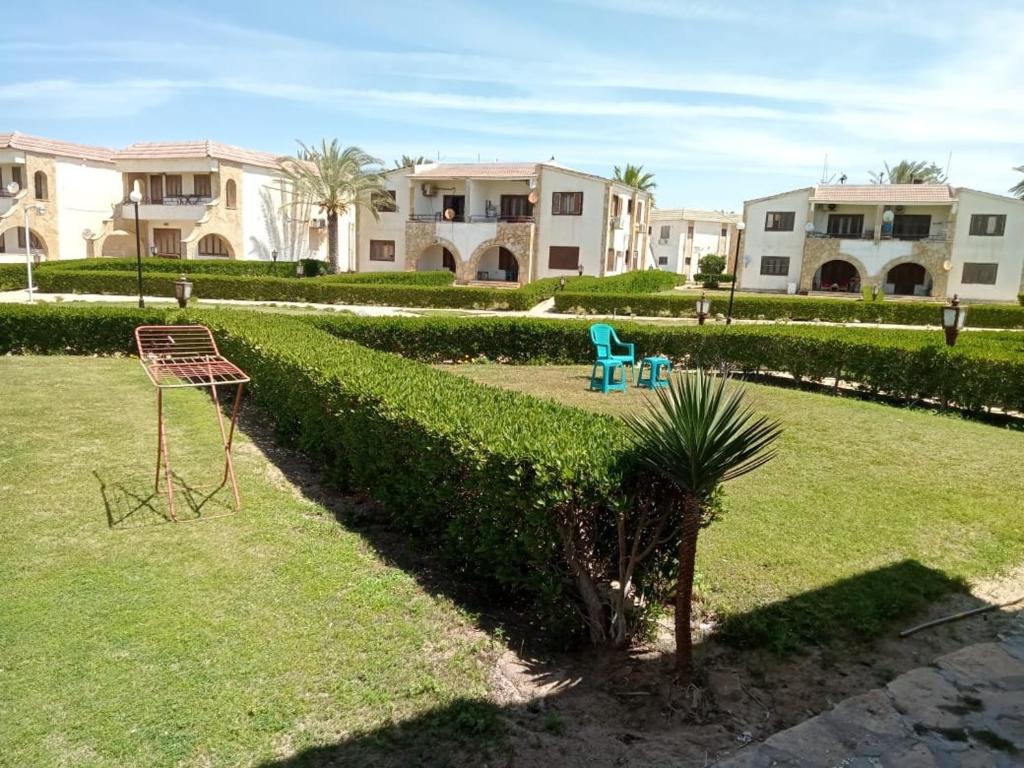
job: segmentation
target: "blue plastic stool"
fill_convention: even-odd
[[[593,365],[589,390],[600,390],[603,394],[612,391],[625,391],[627,387],[627,379],[622,361],[613,359],[598,359]],[[597,371],[598,365],[603,368],[599,377]],[[614,376],[618,370],[618,381]]]
[[[655,389],[668,387],[672,369],[671,361],[667,358],[662,356],[649,356],[642,359],[638,370],[636,387],[640,388]],[[661,375],[663,371],[665,375],[663,379]]]

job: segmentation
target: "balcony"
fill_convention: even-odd
[[[920,241],[942,243],[951,241],[947,231],[941,231],[928,234],[910,233],[883,233],[880,237],[880,241]],[[850,240],[874,240],[874,231],[866,231],[858,233],[833,233],[817,231],[807,233],[808,238]]]
[[[534,223],[534,216],[530,215],[515,216],[511,215],[484,215],[456,216],[452,219],[445,219],[441,212],[426,214],[411,214],[408,221],[417,222],[478,223],[517,223],[530,224]]]
[[[160,198],[154,198],[144,197],[139,205],[139,219],[146,220],[198,221],[204,216],[212,200],[210,196],[188,195],[166,195]],[[126,197],[122,204],[121,215],[128,220],[135,217],[134,204]]]

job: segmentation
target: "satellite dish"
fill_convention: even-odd
[[[84,228],[81,234],[84,239],[93,239],[93,233],[90,228]]]
[[[450,221],[454,220],[456,213],[453,208],[446,208],[443,215],[446,221]]]
[[[539,201],[539,196],[536,190],[532,190],[528,195],[528,200],[530,204],[535,204]]]
[[[943,270],[947,272],[951,271],[952,263],[950,260],[945,260],[942,265]]]

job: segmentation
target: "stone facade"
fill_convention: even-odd
[[[44,205],[45,211],[42,215],[34,212],[30,216],[30,230],[41,242],[43,252],[39,259],[46,260],[59,258],[58,196],[55,158],[48,156],[26,153],[26,164],[24,168],[23,187],[15,203],[7,213],[0,217],[0,234],[24,227],[25,206],[36,204]],[[36,199],[34,179],[37,172],[43,172],[46,176],[47,196],[43,199]]]
[[[863,286],[884,285],[888,271],[899,264],[912,263],[919,264],[925,268],[932,280],[932,296],[945,296],[949,277],[947,265],[952,255],[952,241],[915,241],[910,244],[910,252],[888,261],[880,269],[874,270],[866,266],[860,259],[844,250],[844,244],[850,242],[863,243],[857,240],[849,241],[839,238],[827,238],[807,237],[804,242],[802,263],[798,286],[800,291],[808,291],[812,289],[814,275],[823,264],[833,260],[847,261],[858,270]],[[897,242],[885,240],[880,243]]]
[[[404,265],[405,271],[416,271],[421,255],[429,248],[436,245],[448,249],[453,255],[456,265],[456,281],[462,283],[475,280],[481,259],[488,250],[501,246],[512,252],[518,262],[520,271],[520,282],[532,281],[535,243],[535,225],[531,223],[515,223],[497,222],[495,237],[479,242],[470,254],[463,253],[449,240],[437,234],[437,223],[433,221],[408,221],[405,225],[405,244]]]
[[[213,182],[217,185],[217,195],[208,205],[206,213],[187,235],[183,232],[182,243],[186,260],[198,258],[198,244],[203,237],[213,234],[218,235],[225,241],[232,259],[241,258],[245,252],[245,245],[243,241],[242,210],[243,203],[242,194],[242,169],[240,164],[221,161],[218,166],[218,173],[214,174]],[[228,180],[234,180],[236,187],[236,207],[227,208],[225,191]]]

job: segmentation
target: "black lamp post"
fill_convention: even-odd
[[[696,303],[696,312],[698,323],[700,326],[704,325],[706,319],[710,314],[710,310],[711,302],[706,297],[705,293],[703,291],[700,298]]]
[[[958,296],[954,295],[949,305],[942,308],[942,325],[944,330],[947,345],[951,347],[955,345],[959,332],[964,328],[965,324],[967,308],[960,306]]]
[[[737,240],[736,253],[733,266],[732,275],[726,321],[727,326],[732,323],[732,314],[736,283],[738,279],[738,270],[739,260],[742,252],[741,249],[742,233],[745,228],[745,223],[741,221],[736,224],[737,234]]]
[[[581,278],[582,277],[584,273],[584,268],[582,264],[578,264],[578,274]]]
[[[143,293],[142,276],[141,253],[141,237],[139,219],[139,204],[142,200],[142,194],[137,188],[133,188],[129,195],[129,199],[132,203],[134,207],[135,227],[137,250],[137,272],[138,302],[139,308],[145,308]]]

